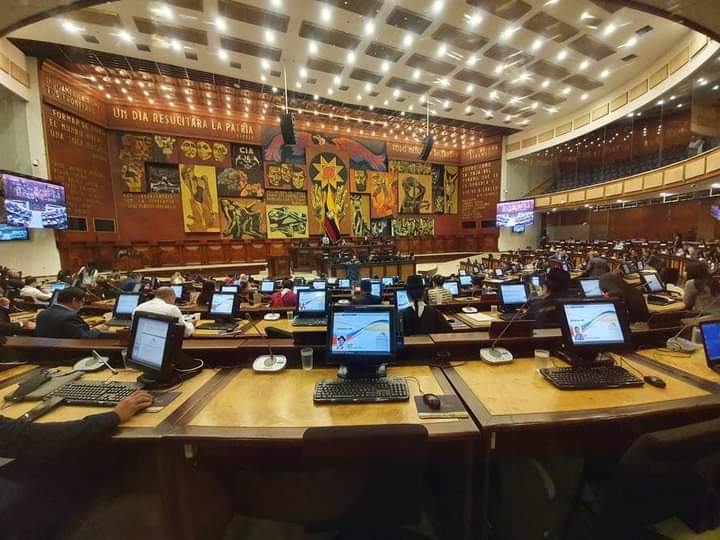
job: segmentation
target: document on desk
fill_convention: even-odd
[[[475,313],[473,314],[464,314],[464,316],[473,320],[480,323],[491,322],[500,320],[497,317],[483,313]]]

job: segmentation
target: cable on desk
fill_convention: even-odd
[[[408,380],[412,380],[417,384],[420,394],[423,395],[424,393],[421,387],[419,380],[414,376],[405,376],[404,379]]]

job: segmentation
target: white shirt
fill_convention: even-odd
[[[425,305],[426,305],[423,301],[419,301],[417,305],[417,315],[420,319],[425,309]],[[411,309],[415,310],[415,304],[413,301],[410,305]]]
[[[194,327],[192,323],[184,321],[182,313],[177,306],[169,304],[163,300],[158,298],[154,298],[137,306],[133,312],[133,316],[139,312],[149,313],[172,317],[176,318],[179,322],[183,322],[185,326],[184,337],[190,337],[194,332]]]
[[[45,302],[49,301],[52,296],[51,294],[45,293],[38,288],[26,285],[21,289],[20,294],[21,297],[28,297],[32,298],[36,302]]]
[[[78,273],[79,282],[78,285],[81,286],[95,286],[98,273],[98,270],[88,271],[83,267]]]

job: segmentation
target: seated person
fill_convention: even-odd
[[[536,321],[536,326],[541,328],[548,327],[560,327],[560,313],[557,307],[557,299],[568,297],[568,293],[571,283],[571,279],[569,273],[559,268],[552,268],[547,272],[543,288],[543,292],[542,296],[531,300],[528,307],[528,319]]]
[[[138,305],[133,312],[133,318],[136,313],[149,313],[173,317],[179,322],[183,322],[185,327],[184,334],[186,338],[192,336],[194,329],[193,323],[184,321],[183,316],[179,308],[175,305],[176,295],[171,287],[161,287],[154,291],[154,298]]]
[[[382,297],[371,295],[371,290],[372,284],[370,280],[366,279],[360,282],[360,294],[353,297],[351,303],[354,305],[378,305],[382,303]]]
[[[439,310],[426,304],[423,300],[424,294],[424,289],[422,277],[417,275],[413,275],[408,277],[406,284],[407,293],[408,297],[412,303],[411,306],[401,311],[400,314],[402,321],[404,335],[408,336],[435,333],[443,333],[452,331],[452,327]]]
[[[25,286],[20,291],[20,297],[24,299],[27,298],[31,298],[36,303],[40,303],[47,302],[51,299],[52,295],[46,291],[39,288],[39,283],[37,279],[31,276],[25,277]]]
[[[180,272],[174,272],[170,280],[170,284],[176,284],[181,285],[179,284],[184,284],[185,280],[183,276]]]
[[[216,290],[216,285],[214,281],[210,280],[206,280],[202,282],[202,287],[201,291],[198,296],[196,302],[199,305],[208,305],[210,301],[212,295]]]
[[[686,266],[686,280],[683,297],[686,309],[696,311],[703,315],[716,315],[720,314],[720,285],[710,274],[707,267],[704,263],[696,262],[689,262]]]
[[[599,286],[605,295],[611,298],[617,298],[623,300],[629,315],[629,319],[630,323],[647,321],[650,315],[642,292],[637,288],[627,283],[619,273],[607,273],[599,277]]]
[[[120,283],[119,288],[124,292],[133,292],[137,284],[141,282],[141,279],[139,274],[135,272],[130,272],[126,278]]]
[[[597,252],[591,252],[587,265],[581,276],[582,278],[595,277],[599,277],[610,272],[610,267],[607,259],[598,255]]]
[[[114,337],[114,335],[103,332],[106,328],[103,324],[91,330],[77,313],[84,305],[85,291],[77,287],[70,287],[60,291],[57,295],[55,304],[37,314],[36,335],[40,337],[74,339],[93,339],[103,337]]]
[[[443,285],[445,278],[440,275],[435,275],[431,280],[432,288],[429,289],[427,293],[428,301],[431,304],[444,304],[451,303],[453,298],[451,292],[444,288]]]
[[[35,322],[29,320],[22,323],[16,322],[12,322],[10,318],[10,302],[8,298],[0,297],[0,335],[8,336],[17,334],[21,329],[34,330],[35,328]]]
[[[293,290],[293,280],[286,278],[282,280],[281,290],[273,293],[271,297],[270,307],[297,307],[298,303],[298,299],[297,295]]]

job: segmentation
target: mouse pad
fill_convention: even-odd
[[[458,395],[438,395],[441,401],[441,408],[437,410],[431,409],[424,401],[421,395],[414,396],[415,402],[419,417],[423,419],[442,418],[466,418],[468,415]]]
[[[170,403],[176,399],[181,393],[179,392],[151,392],[153,396],[153,404],[144,411],[147,412],[159,412]]]

